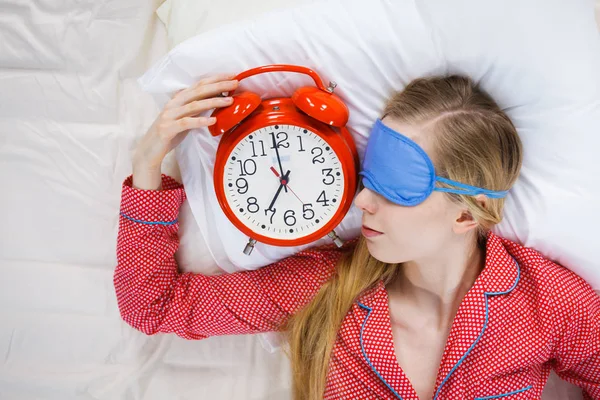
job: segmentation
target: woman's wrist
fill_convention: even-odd
[[[161,164],[150,163],[139,160],[133,162],[133,187],[137,189],[146,190],[161,190],[162,177],[161,168]]]

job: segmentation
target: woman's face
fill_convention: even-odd
[[[393,203],[382,196],[366,188],[362,189],[355,199],[355,205],[363,211],[362,224],[383,234],[373,237],[367,237],[366,241],[371,255],[382,262],[391,263],[401,263],[414,260],[420,260],[436,257],[456,234],[456,222],[464,209],[441,192],[435,191],[423,202],[415,206],[403,206]],[[422,127],[404,124],[396,120],[386,117],[381,121],[387,126],[403,134],[419,144],[435,163],[435,155],[432,150],[433,145],[428,134],[424,133]]]

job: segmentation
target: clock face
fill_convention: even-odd
[[[277,239],[290,240],[309,235],[322,228],[336,213],[339,209],[344,191],[344,174],[340,160],[330,145],[314,132],[303,127],[292,125],[271,125],[257,130],[247,135],[240,141],[229,155],[225,165],[223,180],[227,203],[238,219],[253,231],[261,235]]]

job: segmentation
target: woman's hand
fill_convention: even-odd
[[[230,80],[236,75],[230,74],[220,74],[200,80],[194,86],[177,92],[164,108],[137,146],[133,158],[133,186],[138,189],[159,190],[161,182],[161,165],[166,155],[180,143],[191,129],[211,126],[216,122],[215,118],[197,116],[207,110],[232,105],[232,97],[221,97],[221,93],[234,91],[238,85],[238,81]]]

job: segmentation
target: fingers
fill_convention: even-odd
[[[204,84],[199,84],[184,90],[178,93],[168,102],[166,108],[170,109],[180,107],[193,101],[205,99],[212,97],[220,97],[221,92],[227,92],[234,91],[238,86],[238,80],[232,80],[222,81],[212,82]],[[217,78],[211,77],[215,79]]]
[[[233,103],[233,99],[230,97],[215,97],[207,99],[196,100],[177,108],[170,109],[165,111],[165,117],[172,119],[180,119],[180,118],[198,115],[208,110],[218,108],[229,106]]]
[[[196,87],[217,82],[231,80],[236,76],[236,74],[224,73],[220,74],[218,74],[201,79],[195,84],[194,83],[194,87]]]
[[[185,117],[180,119],[174,120],[168,122],[164,122],[159,126],[159,130],[163,136],[167,139],[173,138],[180,133],[188,130],[211,126],[216,122],[216,118],[212,117]]]
[[[199,80],[194,86],[178,91],[167,104],[158,119],[157,128],[159,134],[163,139],[170,140],[182,132],[194,129],[211,126],[216,122],[216,118],[202,117],[197,116],[204,112],[212,109],[229,106],[233,103],[232,97],[222,97],[220,93],[234,91],[239,85],[238,80],[231,80],[236,74],[218,74]]]

